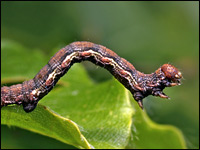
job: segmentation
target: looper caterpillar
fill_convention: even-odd
[[[25,111],[30,112],[34,110],[37,105],[38,101],[50,92],[57,82],[70,68],[73,64],[79,62],[87,60],[106,69],[119,81],[131,92],[134,98],[138,103],[141,108],[143,108],[142,100],[149,95],[158,96],[162,98],[170,98],[161,91],[166,87],[170,87],[173,86],[180,85],[180,81],[182,77],[181,72],[175,67],[169,64],[164,64],[153,73],[151,74],[145,74],[140,72],[135,69],[135,67],[126,60],[120,57],[115,53],[109,49],[103,46],[88,42],[80,41],[82,42],[74,42],[59,50],[39,72],[34,78],[28,81],[24,81],[22,84],[13,85],[9,87],[5,86],[1,87],[1,107],[6,106],[12,104],[22,104]]]

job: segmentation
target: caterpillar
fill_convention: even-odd
[[[9,87],[5,86],[1,87],[1,108],[8,105],[13,104],[23,105],[24,112],[29,112],[33,111],[36,107],[40,99],[41,99],[50,92],[58,81],[70,68],[74,64],[85,60],[93,62],[95,64],[105,68],[120,82],[132,93],[134,99],[138,102],[139,106],[143,109],[143,105],[142,100],[149,95],[158,96],[162,98],[170,98],[162,92],[165,87],[170,87],[180,85],[182,76],[181,72],[177,68],[170,64],[164,64],[153,73],[149,74],[145,74],[139,71],[137,71],[133,65],[123,58],[119,57],[116,53],[109,49],[101,45],[95,44],[90,42],[82,41],[77,41],[79,42],[74,42],[68,45],[57,52],[39,72],[34,78],[28,81],[24,81],[22,84],[13,85]]]

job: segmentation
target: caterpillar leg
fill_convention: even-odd
[[[170,99],[170,97],[166,95],[166,94],[161,91],[155,91],[154,93],[153,91],[153,96],[158,96],[162,98],[169,99]]]
[[[134,99],[138,102],[138,105],[141,106],[139,107],[143,109],[143,101],[142,101],[144,97],[142,93],[138,91],[139,92],[135,92],[133,95]]]
[[[25,103],[24,101],[23,105],[22,103],[24,111],[28,113],[29,112],[33,111],[36,107],[37,106],[37,102],[31,103]]]
[[[137,101],[139,106],[140,106],[141,109],[143,109],[143,101],[141,100],[139,100]]]

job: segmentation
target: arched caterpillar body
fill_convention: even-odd
[[[60,78],[67,72],[74,63],[80,62],[86,60],[90,61],[100,66],[105,68],[117,79],[131,92],[134,98],[138,103],[141,108],[143,108],[142,99],[149,95],[158,96],[162,98],[170,98],[161,91],[166,87],[170,87],[173,86],[180,85],[180,81],[182,77],[181,72],[175,67],[169,64],[164,64],[153,73],[151,74],[145,74],[140,72],[135,69],[135,67],[126,60],[120,57],[115,53],[109,49],[103,46],[88,42],[80,41],[82,42],[74,42],[59,50],[39,72],[34,78],[28,81],[25,81],[21,84],[13,85],[9,87],[5,86],[1,88],[1,107],[12,104],[22,104],[25,111],[30,112],[34,110],[37,105],[38,101],[48,94],[55,85]]]

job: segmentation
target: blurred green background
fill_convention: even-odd
[[[77,41],[89,41],[106,46],[114,51],[120,56],[126,59],[134,65],[139,70],[145,73],[149,73],[153,72],[164,63],[169,63],[174,65],[182,71],[184,78],[182,86],[165,89],[166,94],[170,96],[172,100],[164,100],[150,96],[144,100],[145,109],[153,121],[162,124],[170,124],[175,126],[181,130],[184,135],[188,148],[199,148],[199,2],[190,1],[180,2],[140,2],[136,1],[132,2],[4,2],[1,2],[1,40],[6,39],[15,41],[29,48],[36,49],[41,49],[50,59],[53,50],[59,49],[72,42]],[[106,70],[99,68],[92,64],[85,62],[84,65],[91,77],[96,82],[102,82],[112,77]],[[1,129],[5,131],[0,136],[4,136],[11,130],[4,126]]]

